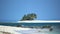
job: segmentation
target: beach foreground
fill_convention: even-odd
[[[41,29],[29,28],[18,27],[10,26],[1,26],[0,24],[0,34],[59,34],[58,31],[54,32],[55,31],[49,31],[49,29]]]
[[[6,32],[6,33],[11,33],[11,34],[18,34],[18,33],[16,32],[17,30],[30,30],[30,28],[12,27],[12,26],[0,26],[0,34],[3,32]],[[19,34],[21,34],[19,33]],[[16,30],[16,31],[15,30]]]

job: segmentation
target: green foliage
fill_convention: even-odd
[[[24,15],[22,19],[21,18],[21,22],[23,20],[33,20],[38,17],[36,15],[35,13],[31,13],[31,14]]]

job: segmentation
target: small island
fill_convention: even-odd
[[[20,21],[31,20],[33,20],[37,18],[37,15],[35,13],[31,13],[31,14],[24,15]]]

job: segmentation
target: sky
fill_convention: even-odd
[[[26,14],[32,13],[36,13],[37,15],[37,19],[35,20],[60,20],[60,0],[0,0],[0,22],[3,21],[17,21],[21,19],[22,19],[22,17]]]

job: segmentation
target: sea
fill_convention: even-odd
[[[49,32],[42,32],[44,33],[38,32],[37,34],[60,34],[60,23],[6,23],[0,22],[0,25],[8,26],[12,26],[17,27],[17,25],[30,26],[28,27],[35,26],[39,26],[37,27],[48,25],[53,26],[53,30]],[[24,34],[28,34],[26,33],[21,33]],[[35,34],[37,33],[33,33]]]

